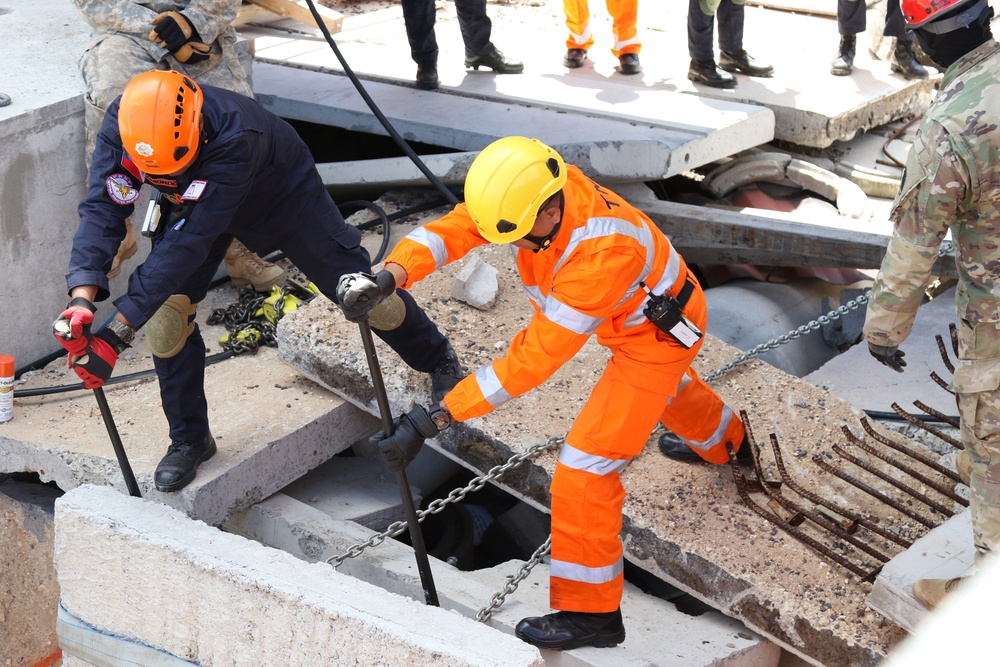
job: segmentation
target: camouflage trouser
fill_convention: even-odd
[[[89,168],[96,140],[106,109],[122,92],[126,84],[137,74],[153,69],[175,70],[187,74],[200,83],[219,87],[250,96],[252,92],[246,73],[234,50],[235,38],[225,34],[213,43],[209,60],[189,66],[179,62],[170,55],[160,58],[153,54],[164,51],[143,36],[138,38],[123,34],[107,34],[96,39],[84,53],[80,61],[80,68],[86,87],[85,95],[86,163]]]
[[[995,322],[975,323],[963,321],[960,327],[960,356],[951,388],[956,391],[963,443],[971,463],[970,504],[977,563],[992,553],[1000,555],[1000,326]]]

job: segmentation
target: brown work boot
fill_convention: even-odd
[[[286,271],[280,267],[262,259],[250,251],[239,240],[234,239],[225,257],[226,270],[234,285],[239,287],[252,286],[255,291],[262,292],[268,292],[274,286],[283,282],[286,277]]]
[[[121,263],[130,258],[136,254],[137,250],[137,244],[133,225],[130,218],[126,218],[125,222],[126,232],[125,237],[120,244],[118,251],[113,259],[111,268],[106,275],[109,280],[115,278],[121,273]]]
[[[967,577],[957,577],[949,579],[921,579],[916,581],[912,587],[912,591],[915,598],[928,610],[934,610],[941,602],[944,598],[960,587]]]

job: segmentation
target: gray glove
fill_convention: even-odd
[[[375,275],[360,273],[345,274],[340,279],[337,286],[336,293],[338,304],[349,321],[360,322],[367,319],[368,313],[381,303],[386,297],[394,293],[396,287],[394,275],[384,269]]]
[[[884,365],[898,372],[902,373],[907,364],[903,358],[906,354],[897,347],[885,345],[876,345],[869,342],[869,350],[872,356]]]
[[[410,412],[397,418],[394,423],[395,429],[391,436],[386,437],[382,429],[371,438],[376,441],[380,450],[388,464],[388,468],[394,472],[404,470],[407,466],[418,454],[426,438],[436,436],[439,429],[424,406],[415,405]]]

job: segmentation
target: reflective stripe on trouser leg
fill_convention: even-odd
[[[614,44],[611,52],[617,57],[627,53],[639,54],[641,47],[641,41],[637,35],[637,18],[638,0],[607,0],[606,4],[609,13],[613,18],[613,26]]]
[[[693,370],[688,369],[688,380],[662,413],[660,420],[663,425],[682,439],[705,460],[719,465],[729,461],[725,443],[731,442],[735,449],[742,441],[745,433],[743,425],[738,416]]]
[[[958,404],[961,420],[962,438],[971,463],[970,504],[973,533],[977,565],[984,557],[1000,553],[1000,391],[995,390],[975,393],[958,393]]]
[[[566,44],[566,49],[580,49],[589,50],[594,42],[591,30],[589,9],[587,0],[563,0],[566,26],[570,33],[567,37]]]

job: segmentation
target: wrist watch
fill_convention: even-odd
[[[122,349],[116,350],[119,353],[131,345],[134,340],[135,334],[135,330],[130,326],[121,322],[116,319],[112,319],[106,327],[109,331],[117,336],[123,344]]]
[[[446,409],[441,407],[439,403],[429,408],[428,413],[437,428],[438,431],[442,431],[449,427],[452,422],[452,418],[450,414]]]

